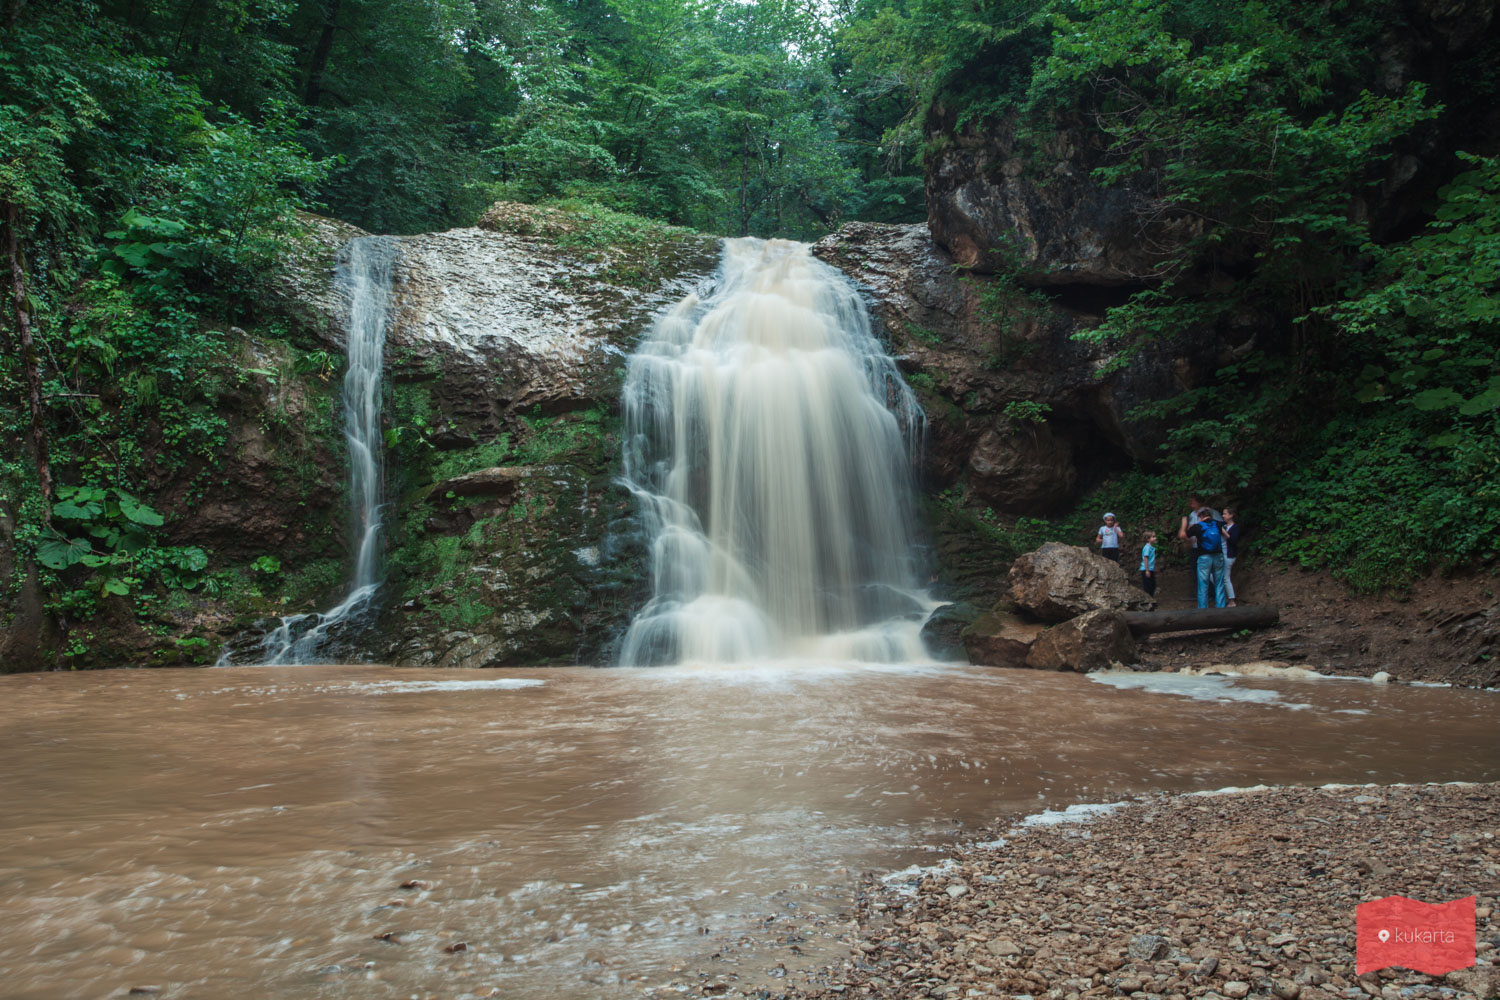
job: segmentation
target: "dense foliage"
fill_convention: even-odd
[[[1450,67],[1432,58],[1393,80],[1384,54],[1422,11],[1395,0],[1245,0],[831,0],[2,0],[0,15],[0,250],[7,261],[0,369],[0,544],[7,596],[34,564],[54,615],[85,620],[111,595],[143,599],[218,584],[209,551],[171,543],[158,494],[200,495],[228,444],[224,400],[249,380],[326,382],[338,360],[293,337],[262,294],[310,208],[379,232],[410,232],[473,222],[496,199],[561,202],[602,221],[624,212],[721,234],[816,236],[847,220],[912,221],[923,217],[921,166],[959,131],[1012,130],[1025,157],[1040,163],[1059,129],[1089,129],[1107,149],[1094,180],[1132,188],[1141,224],[1183,219],[1153,268],[1088,336],[1130,348],[1200,330],[1257,332],[1213,381],[1152,409],[1173,427],[1159,460],[1108,487],[1138,523],[1187,487],[1250,500],[1260,551],[1334,570],[1362,588],[1404,584],[1435,566],[1493,559],[1500,506],[1500,171],[1490,129],[1500,57],[1492,29]],[[280,345],[274,369],[247,356],[242,328]],[[1387,192],[1417,150],[1426,166],[1397,200]],[[1020,399],[1005,412],[1013,419],[1046,420]],[[241,582],[282,572],[263,563]]]
[[[1163,515],[1189,491],[1248,500],[1257,550],[1333,572],[1364,590],[1409,583],[1434,568],[1494,560],[1500,547],[1486,526],[1500,520],[1500,271],[1500,172],[1493,126],[1500,44],[1492,27],[1451,61],[1401,53],[1419,21],[1429,35],[1412,50],[1443,45],[1437,8],[1391,2],[1307,4],[1278,0],[1225,4],[1200,0],[986,0],[955,6],[933,0],[869,1],[846,32],[865,41],[864,56],[915,82],[914,92],[960,131],[1014,126],[1022,155],[1046,165],[1049,141],[1061,130],[1084,130],[1103,139],[1106,154],[1092,175],[1097,183],[1129,188],[1140,233],[1159,233],[1155,266],[1087,338],[1117,344],[1115,367],[1129,366],[1141,346],[1207,330],[1238,349],[1212,381],[1137,415],[1167,418],[1171,429],[1158,462],[1100,493],[1103,506],[1129,510],[1136,525]],[[892,146],[917,141],[916,123],[908,117],[887,135]],[[925,138],[939,144],[953,137],[940,126]],[[1016,538],[1035,536],[1037,523],[1024,522]]]

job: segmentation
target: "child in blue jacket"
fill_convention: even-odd
[[[1147,595],[1154,595],[1156,587],[1156,544],[1157,536],[1154,531],[1146,531],[1143,536],[1143,544],[1140,563],[1141,585]]]

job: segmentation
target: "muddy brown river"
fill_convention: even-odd
[[[836,955],[849,925],[843,911],[860,873],[935,861],[933,849],[976,827],[1078,802],[1108,802],[1136,792],[1283,783],[1500,779],[1496,693],[1335,682],[1157,678],[1174,691],[1121,688],[1079,676],[964,668],[804,667],[456,672],[355,667],[243,668],[0,677],[1,845],[0,995],[17,1000],[113,997],[150,984],[170,998],[606,997],[678,994],[703,966],[764,983]]]

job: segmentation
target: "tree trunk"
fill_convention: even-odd
[[[27,303],[27,288],[19,241],[19,209],[14,203],[8,202],[4,205],[7,251],[11,276],[14,313],[18,333],[19,353],[26,383],[31,419],[31,445],[37,467],[39,484],[43,502],[43,520],[50,518],[52,487],[48,446],[43,413],[38,351],[33,339]]]
[[[1267,605],[1143,612],[1123,612],[1123,619],[1134,635],[1145,635],[1166,632],[1208,629],[1235,629],[1265,627],[1276,623],[1279,619],[1279,608]]]
[[[330,57],[336,31],[335,20],[339,11],[341,0],[328,0],[324,9],[325,17],[320,36],[312,56],[307,84],[304,96],[304,104],[309,107],[316,106],[323,92],[322,78]]]

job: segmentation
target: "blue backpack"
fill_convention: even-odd
[[[1211,519],[1207,521],[1200,522],[1202,533],[1199,539],[1199,549],[1204,552],[1213,553],[1220,552],[1222,545],[1222,536],[1220,526],[1218,522]]]

